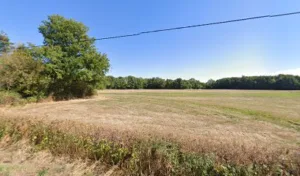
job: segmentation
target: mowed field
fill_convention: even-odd
[[[179,144],[185,152],[212,153],[221,158],[237,163],[263,162],[284,154],[294,154],[299,155],[300,141],[300,91],[261,91],[239,90],[104,90],[98,92],[98,95],[90,99],[40,103],[1,109],[2,115],[34,119],[41,119],[47,123],[52,123],[69,132],[76,133],[80,131],[86,133],[90,131],[101,130],[96,135],[116,141],[131,141],[137,138],[148,140],[162,140]]]

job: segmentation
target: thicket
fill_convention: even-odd
[[[79,98],[93,95],[96,89],[103,86],[104,81],[104,77],[109,68],[109,61],[106,55],[98,52],[94,44],[94,40],[87,35],[88,29],[84,24],[71,19],[67,19],[58,15],[52,15],[39,26],[39,32],[44,36],[44,45],[39,47],[31,44],[16,46],[12,46],[6,34],[0,34],[0,90],[13,91],[18,93],[24,98],[34,97],[37,99],[47,96],[52,95],[54,99],[58,100],[62,99]]]
[[[124,77],[120,77],[106,76],[106,88],[109,89],[244,89],[275,90],[300,90],[300,76],[279,74],[275,76],[248,76],[238,77],[224,78],[216,80],[210,80],[205,83],[198,81],[200,80],[192,79],[186,80],[179,78],[174,80],[168,79],[163,79],[158,77],[150,78],[141,78],[130,76]]]

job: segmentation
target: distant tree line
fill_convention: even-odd
[[[187,80],[185,79],[178,78],[174,80],[170,79],[163,79],[158,77],[150,78],[143,78],[131,76],[124,77],[120,77],[106,76],[106,88],[109,89],[244,89],[277,90],[300,90],[300,76],[286,75],[281,74],[276,76],[248,76],[238,77],[224,78],[216,80],[210,80],[204,83],[192,78]]]
[[[205,88],[205,83],[203,83],[193,78],[188,80],[178,78],[174,80],[170,79],[163,79],[158,77],[150,78],[142,78],[131,76],[123,77],[119,77],[107,76],[106,81],[106,88],[109,89],[201,89]]]
[[[239,77],[225,78],[214,81],[210,81],[207,85],[208,88],[219,89],[259,89],[280,90],[299,90],[300,88],[300,77],[298,76],[291,75],[287,75],[279,74],[281,75],[273,76],[247,76]]]

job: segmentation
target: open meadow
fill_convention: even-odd
[[[185,153],[212,154],[216,159],[216,163],[231,163],[239,165],[246,165],[254,163],[288,162],[298,162],[296,158],[300,158],[300,91],[272,91],[238,90],[101,90],[94,98],[55,102],[48,102],[1,108],[1,118],[20,119],[20,121],[38,121],[48,126],[52,126],[68,134],[89,135],[99,139],[103,139],[127,146],[132,145],[136,140],[143,141],[162,141],[180,146],[180,151]]]

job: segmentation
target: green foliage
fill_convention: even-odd
[[[199,81],[194,79],[184,80],[180,78],[179,78],[175,80],[168,79],[166,80],[158,77],[154,78],[147,79],[134,77],[133,76],[123,77],[118,77],[116,78],[112,76],[107,76],[106,79],[106,88],[111,89],[199,89],[204,88],[204,84]]]
[[[15,91],[22,95],[23,97],[27,97],[34,96],[40,97],[44,95],[49,81],[48,81],[47,77],[42,74],[44,70],[44,64],[40,60],[36,60],[23,50],[17,50],[10,54],[5,54],[0,57],[1,62],[0,63],[0,86],[2,89]]]
[[[188,81],[190,80],[184,80],[180,78],[177,78],[177,79],[173,81],[173,88],[176,89],[190,89],[192,88],[192,84]],[[193,80],[192,81],[193,83]]]
[[[10,176],[11,174],[10,173],[10,169],[8,167],[4,166],[1,166],[0,164],[0,175],[3,176]]]
[[[242,176],[263,175],[290,175],[298,173],[297,168],[289,169],[285,168],[280,164],[261,164],[241,165],[237,165],[230,163],[219,163],[215,160],[213,155],[204,155],[193,153],[183,153],[179,146],[171,143],[161,142],[155,142],[151,143],[139,143],[134,146],[131,153],[131,157],[129,160],[128,168],[131,174],[136,175],[180,175],[203,176],[211,175],[212,176],[231,176],[238,175]]]
[[[4,136],[6,131],[5,128],[4,124],[1,124],[0,122],[0,141]]]
[[[192,78],[188,80],[188,82],[190,85],[192,89],[199,89],[204,88],[204,86],[205,84],[200,82],[200,81],[197,80],[193,78]]]
[[[5,33],[1,31],[0,34],[0,56],[2,53],[6,53],[10,51],[10,49],[11,45],[10,40],[6,33]]]
[[[103,83],[105,73],[109,70],[109,62],[107,56],[104,54],[98,53],[94,44],[94,40],[87,35],[88,28],[81,23],[71,19],[67,19],[61,16],[54,15],[47,18],[39,28],[40,33],[44,36],[43,58],[45,58],[46,75],[50,77],[51,81],[49,87],[49,91],[53,93],[56,99],[67,99],[75,97],[83,97],[92,95],[95,89]]]
[[[148,89],[163,89],[165,86],[165,80],[161,78],[156,77],[154,78],[146,79],[145,84],[146,82],[145,87]]]
[[[206,83],[206,88],[214,88],[215,84],[215,80],[211,79],[209,79]]]
[[[166,80],[158,77],[154,78],[147,79],[143,78],[137,78],[132,76],[124,77],[118,77],[116,78],[109,75],[106,79],[106,88],[111,89],[256,89],[287,90],[300,90],[300,76],[288,75],[278,75],[276,76],[248,76],[227,78],[223,78],[215,81],[211,79],[204,83],[194,79],[185,80],[180,78],[174,80],[168,79]]]
[[[144,88],[145,82],[146,81],[142,78],[139,78],[131,76],[125,77],[117,77],[117,78],[110,76],[108,76],[107,75],[105,85],[106,83],[106,88],[111,89],[140,89]]]
[[[142,79],[133,77],[134,76],[128,76],[127,79],[127,89],[139,89],[143,88],[144,81]]]
[[[40,125],[31,126],[29,137],[31,141],[36,147],[37,150],[41,150],[48,149],[52,154],[56,155],[60,155],[67,154],[74,157],[88,158],[92,160],[100,160],[106,163],[114,165],[119,163],[123,161],[129,154],[129,150],[126,148],[108,141],[104,140],[98,141],[90,138],[86,136],[76,136],[69,134],[62,133],[59,131]]]
[[[45,176],[48,172],[48,170],[47,169],[43,169],[39,171],[38,171],[37,175],[40,176]]]
[[[44,21],[38,29],[44,38],[44,47],[37,47],[31,44],[27,46],[21,45],[16,48],[12,51],[8,53],[9,38],[4,34],[0,34],[1,48],[4,51],[0,59],[0,89],[11,90],[20,93],[24,98],[33,97],[29,100],[36,99],[38,100],[42,97],[51,95],[58,100],[62,99],[79,98],[94,95],[96,88],[104,88],[105,75],[109,68],[109,60],[105,54],[98,53],[94,44],[94,40],[87,35],[88,28],[81,23],[71,19],[67,19],[58,15],[48,16],[48,20]]]
[[[214,82],[214,84],[210,84],[209,88],[218,89],[261,89],[282,90],[299,90],[300,88],[300,78],[299,76],[289,75],[284,75],[280,74],[282,75],[272,76],[248,76],[238,77],[226,78],[220,79]]]

